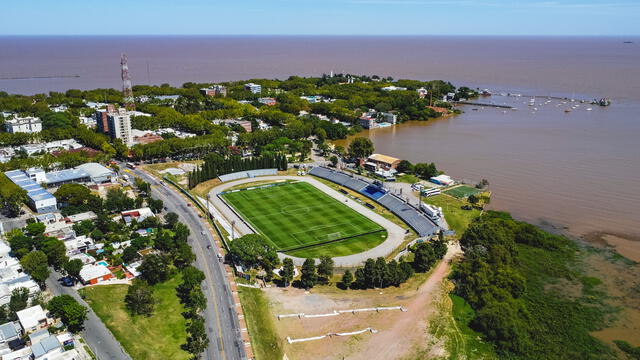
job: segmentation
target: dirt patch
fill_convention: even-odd
[[[614,340],[624,340],[635,346],[640,346],[640,264],[631,264],[625,261],[609,259],[598,253],[590,256],[585,260],[589,267],[587,271],[588,275],[598,277],[603,281],[602,285],[606,290],[609,296],[607,303],[620,309],[609,327],[591,334],[598,338],[612,345]]]
[[[327,287],[314,289],[308,292],[298,289],[269,288],[265,290],[269,298],[273,314],[301,313],[310,314],[327,313],[338,310],[379,306],[402,306],[408,310],[403,312],[397,310],[351,314],[344,314],[332,317],[299,319],[293,318],[279,320],[276,324],[278,333],[282,337],[300,338],[316,336],[336,332],[346,332],[359,330],[369,327],[376,329],[378,333],[374,334],[367,332],[359,335],[346,337],[333,337],[326,339],[301,343],[285,344],[285,352],[289,359],[367,359],[398,359],[415,353],[417,349],[434,346],[434,342],[427,330],[428,320],[436,310],[432,303],[442,295],[441,284],[450,269],[450,259],[461,252],[457,245],[451,247],[446,257],[427,275],[416,275],[423,278],[422,283],[410,282],[398,288],[371,290],[344,291]],[[425,351],[429,354],[442,354],[442,346]]]
[[[615,233],[611,232],[592,232],[583,236],[582,239],[597,246],[605,248],[611,248],[623,256],[633,261],[640,262],[640,236],[636,235]]]

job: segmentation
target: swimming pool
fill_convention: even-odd
[[[108,263],[107,262],[102,260],[102,261],[97,262],[98,265],[102,265],[103,266],[108,267]]]

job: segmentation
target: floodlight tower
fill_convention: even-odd
[[[131,81],[128,68],[127,57],[125,53],[122,53],[121,58],[121,76],[123,83],[123,97],[126,110],[135,110],[135,106],[133,94],[132,89]]]

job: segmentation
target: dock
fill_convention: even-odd
[[[458,101],[453,103],[455,104],[453,105],[469,105],[487,107],[501,108],[508,109],[512,109],[513,107],[508,105],[504,105],[487,103],[474,102],[466,101]]]

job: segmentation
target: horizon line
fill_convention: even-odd
[[[169,36],[173,37],[202,36],[237,37],[640,37],[640,33],[636,34],[283,34],[279,33],[267,34],[200,34],[196,33],[192,34],[173,34],[169,33],[155,34],[150,34],[141,33],[137,34],[0,34],[0,37],[98,37],[119,37],[137,36],[152,37]]]

